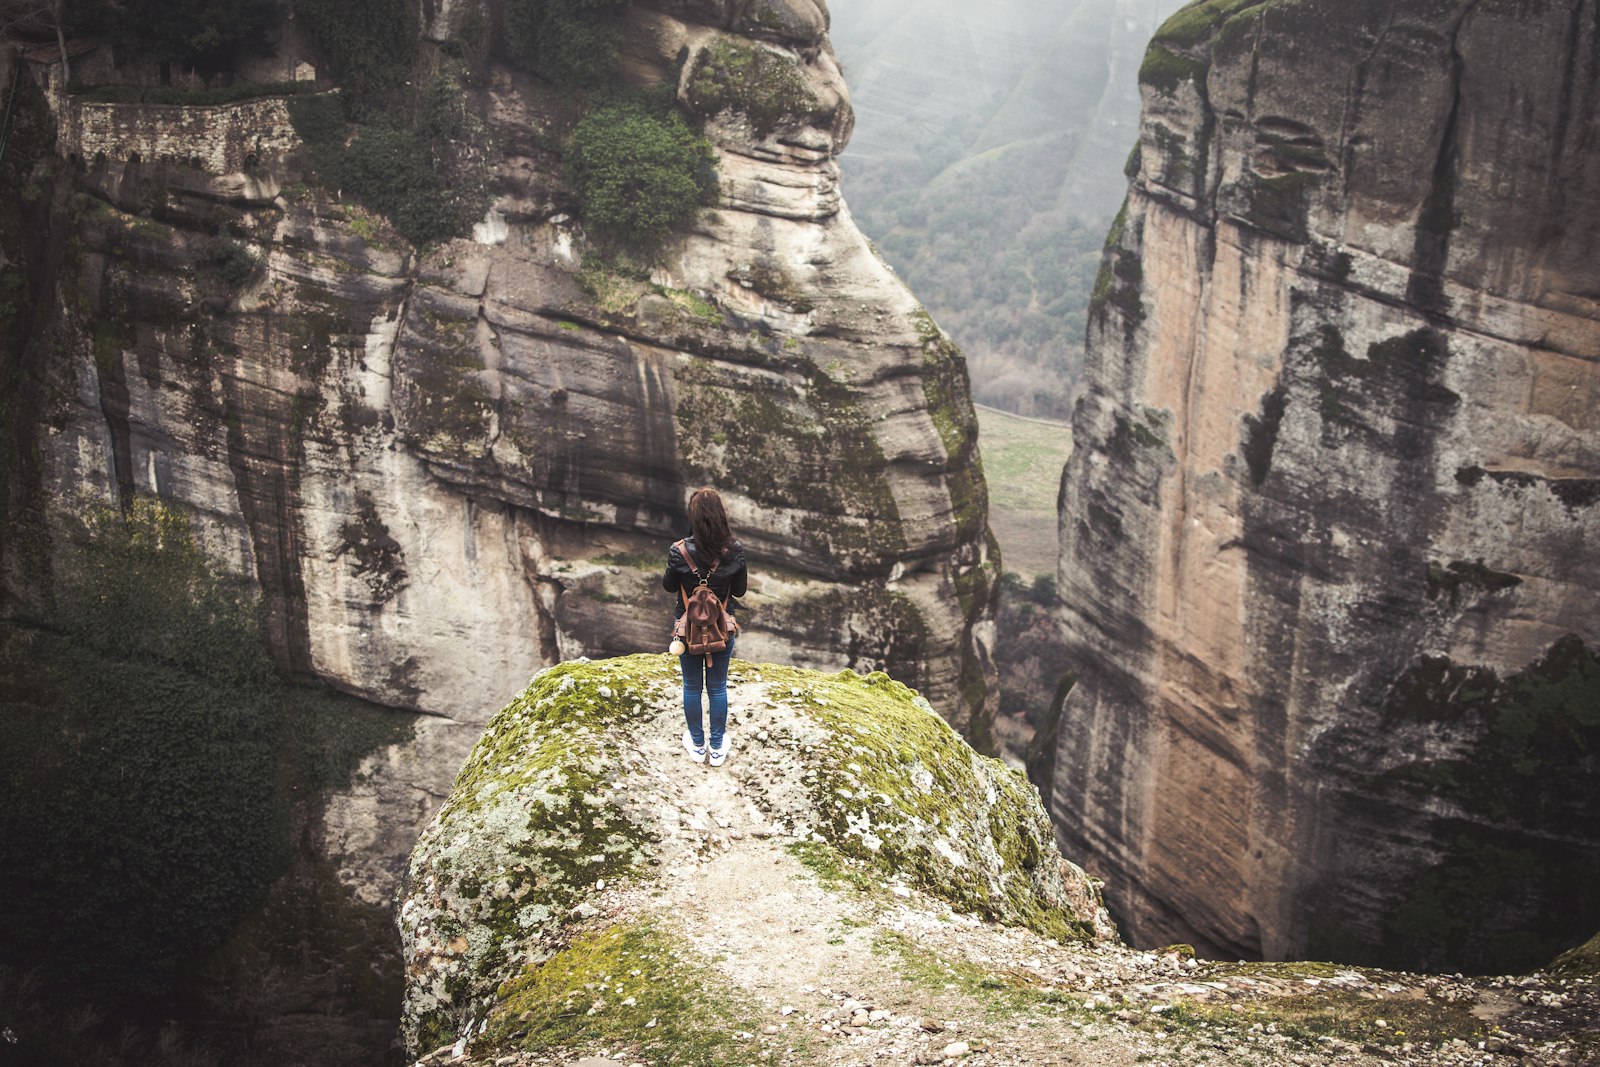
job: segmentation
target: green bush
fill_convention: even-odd
[[[279,17],[275,0],[120,0],[114,3],[103,0],[85,0],[67,5],[66,17],[70,27],[81,33],[110,33],[149,56],[191,64],[205,72],[225,71],[238,53],[248,50],[260,51],[265,44],[264,33]]]
[[[293,0],[294,14],[315,41],[327,71],[358,99],[357,109],[368,106],[361,98],[398,88],[410,78],[417,54],[420,29],[416,5],[406,0]]]
[[[617,15],[627,6],[626,0],[508,0],[503,9],[503,50],[507,59],[564,87],[596,87],[611,79],[620,61]]]
[[[699,207],[712,202],[716,189],[715,155],[708,141],[690,129],[678,112],[656,113],[641,102],[624,101],[605,104],[584,115],[567,142],[566,156],[568,168],[579,195],[582,216],[595,235],[604,242],[647,249],[657,245],[671,232],[691,218]]]
[[[293,98],[289,104],[291,118],[323,183],[381,214],[414,244],[426,244],[462,235],[484,213],[488,198],[480,166],[455,165],[443,155],[454,147],[450,135],[461,130],[449,124],[461,110],[429,105],[439,94],[424,91],[422,134],[387,124],[348,125],[337,100],[331,97]]]

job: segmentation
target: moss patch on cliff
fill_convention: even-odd
[[[697,1067],[718,1067],[753,1062],[763,1055],[753,1034],[760,1029],[757,1013],[684,946],[652,924],[642,923],[588,931],[549,959],[503,985],[498,992],[499,1003],[482,1040],[494,1047],[540,1051],[563,1049],[577,1054],[606,1050],[613,1059],[625,1048],[628,1060],[639,1059]]]
[[[677,372],[677,425],[686,468],[696,476],[735,488],[757,501],[775,507],[793,507],[793,486],[808,485],[807,509],[800,519],[805,534],[854,566],[891,558],[905,545],[898,509],[889,485],[889,466],[855,386],[838,381],[808,361],[796,361],[793,378],[776,389],[770,377],[753,378],[728,365],[695,357]]]
[[[1149,85],[1167,95],[1173,95],[1181,84],[1203,82],[1209,64],[1176,53],[1159,43],[1152,43],[1146,52],[1138,73],[1139,82]]]
[[[808,87],[796,57],[769,47],[721,35],[716,40],[696,53],[687,76],[686,99],[696,113],[709,117],[728,110],[745,116],[758,136],[765,136],[779,128],[806,122],[823,111],[820,103]]]
[[[437,963],[429,974],[411,979],[405,1023],[413,1046],[425,1050],[455,1037],[502,980],[525,964],[585,894],[601,881],[614,881],[632,871],[651,846],[652,834],[628,818],[615,791],[624,735],[616,728],[639,714],[653,698],[645,689],[653,683],[675,681],[674,660],[664,656],[637,656],[598,664],[566,663],[545,671],[489,724],[457,778],[452,794],[418,849],[425,861],[413,865],[412,882],[433,885],[438,905],[411,920],[417,942],[429,945]]]
[[[950,902],[957,909],[1029,928],[1062,941],[1090,937],[1092,928],[1066,904],[1051,830],[1031,786],[1022,775],[974,752],[916,693],[878,671],[863,678],[848,670],[833,676],[763,666],[762,678],[780,690],[788,684],[793,703],[829,730],[818,760],[808,768],[806,779],[821,822],[816,829],[843,855],[869,864],[891,880],[904,880]]]
[[[1125,199],[1107,234],[1100,267],[1090,296],[1089,315],[1091,322],[1104,315],[1109,307],[1120,312],[1125,332],[1130,337],[1146,317],[1142,297],[1142,262],[1137,252],[1123,246],[1127,233],[1128,203]]]

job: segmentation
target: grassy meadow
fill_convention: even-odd
[[[1057,549],[1056,501],[1062,470],[1072,449],[1069,424],[1021,417],[980,405],[977,409],[980,448],[990,495],[990,523],[1001,545],[1004,569],[1021,575],[1026,580],[1055,573]]]

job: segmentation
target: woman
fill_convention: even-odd
[[[714,489],[700,488],[691,495],[688,511],[692,535],[681,542],[688,559],[675,542],[669,549],[662,587],[674,596],[676,617],[684,615],[684,594],[691,592],[704,577],[714,592],[732,612],[735,599],[746,594],[747,574],[743,549],[731,533],[722,501]],[[685,749],[696,763],[705,762],[709,750],[710,766],[721,766],[727,757],[727,675],[735,641],[731,634],[725,650],[708,655],[680,653],[686,726],[682,741]],[[702,727],[703,694],[709,694],[709,739]]]

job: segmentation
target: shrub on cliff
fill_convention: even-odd
[[[668,234],[692,218],[698,208],[711,202],[716,190],[715,156],[708,140],[691,130],[677,111],[657,112],[643,102],[625,101],[605,104],[589,112],[577,125],[566,146],[567,167],[579,194],[582,216],[597,237],[609,243],[646,248],[658,245]]]
[[[626,0],[508,0],[503,9],[504,29],[504,53],[509,60],[563,87],[594,87],[608,81],[620,61],[619,38],[616,17],[626,6]]]
[[[386,216],[410,241],[422,245],[462,235],[482,216],[488,201],[481,157],[470,152],[479,132],[469,128],[464,108],[448,106],[453,80],[443,74],[423,90],[417,130],[386,121],[350,124],[338,97],[322,96],[294,98],[288,104],[292,121],[323,184]]]
[[[357,98],[400,85],[411,75],[419,31],[415,5],[403,0],[293,0],[294,13],[318,47],[319,55],[328,72]]]

